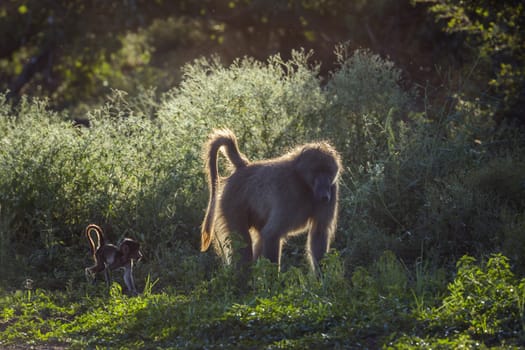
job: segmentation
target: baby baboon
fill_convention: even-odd
[[[230,233],[238,233],[248,245],[240,250],[242,263],[252,261],[262,255],[278,265],[280,261],[282,243],[288,236],[308,230],[307,250],[312,269],[317,270],[319,261],[328,250],[336,228],[338,197],[338,179],[341,167],[340,155],[326,142],[305,144],[278,158],[254,162],[249,162],[245,156],[239,151],[235,135],[228,129],[214,131],[206,145],[206,162],[205,166],[208,176],[210,195],[207,211],[202,226],[201,251],[206,251],[213,239],[216,250],[228,261],[231,248],[227,239]],[[220,148],[234,166],[234,171],[229,177],[219,180],[217,160]]]
[[[140,243],[130,238],[126,238],[117,246],[112,244],[106,243],[103,231],[100,227],[94,224],[89,224],[85,230],[85,234],[89,242],[95,265],[85,269],[85,274],[95,282],[95,278],[97,273],[104,271],[106,283],[109,286],[111,282],[110,271],[119,268],[124,268],[124,281],[129,292],[136,295],[137,293],[133,277],[133,262],[141,259]],[[97,244],[96,246],[91,234],[93,230],[97,237]]]

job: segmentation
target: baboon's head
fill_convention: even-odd
[[[127,238],[125,239],[124,239],[120,245],[120,249],[124,255],[126,259],[132,259],[136,261],[139,261],[142,257],[143,256],[140,250],[140,245],[137,241]]]
[[[334,194],[334,187],[337,181],[341,167],[340,157],[335,150],[327,143],[320,143],[305,145],[298,156],[295,169],[300,176],[311,190],[315,201],[320,202],[330,202]]]

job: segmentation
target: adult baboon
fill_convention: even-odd
[[[308,230],[307,250],[312,269],[317,270],[319,261],[328,250],[336,228],[338,197],[338,179],[341,167],[340,157],[335,149],[325,142],[312,143],[306,144],[278,158],[260,161],[251,162],[239,151],[235,135],[230,130],[224,129],[212,133],[205,147],[205,166],[209,180],[210,196],[207,210],[202,226],[201,251],[206,251],[213,239],[216,250],[228,260],[231,248],[227,239],[230,233],[239,233],[248,245],[240,250],[242,263],[257,259],[261,255],[280,265],[281,248],[285,237]],[[220,148],[235,168],[228,178],[219,179],[217,160]]]

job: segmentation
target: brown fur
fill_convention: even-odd
[[[308,231],[307,250],[312,267],[316,269],[321,258],[327,252],[335,230],[337,219],[338,191],[338,179],[341,167],[340,157],[334,148],[325,142],[305,144],[278,158],[254,162],[249,162],[245,156],[239,152],[235,136],[231,131],[224,129],[213,132],[205,148],[206,158],[205,168],[207,172],[210,190],[210,197],[206,214],[202,225],[201,250],[206,251],[212,241],[219,252],[227,259],[230,252],[227,237],[234,232],[241,235],[248,246],[241,249],[241,261],[246,262],[257,259],[261,254],[279,265],[282,243],[287,236]],[[218,175],[217,156],[219,148],[223,151],[234,167],[233,173],[227,178],[220,180]]]

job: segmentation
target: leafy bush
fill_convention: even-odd
[[[198,149],[211,129],[215,127],[228,127],[237,133],[241,149],[253,159],[274,156],[304,138],[304,128],[301,121],[306,118],[313,118],[321,113],[324,103],[324,97],[319,85],[318,68],[309,66],[308,61],[310,55],[303,52],[293,52],[292,59],[286,63],[278,56],[271,56],[265,64],[249,58],[236,60],[230,67],[224,67],[217,58],[197,60],[184,68],[184,79],[179,88],[168,93],[158,113],[159,118],[165,122],[177,125],[177,132],[181,143],[195,145]]]
[[[157,98],[153,90],[144,90],[134,98],[115,90],[103,106],[91,110],[83,117],[90,120],[90,128],[71,127],[66,114],[58,114],[49,109],[46,101],[26,100],[15,110],[2,100],[0,127],[2,131],[0,158],[1,239],[7,243],[0,255],[27,267],[28,278],[35,269],[53,275],[57,284],[65,285],[69,278],[82,279],[80,266],[87,260],[87,244],[80,234],[87,223],[94,222],[106,225],[112,242],[125,235],[136,237],[143,242],[146,256],[156,257],[150,262],[154,277],[158,277],[163,263],[180,265],[184,257],[173,257],[174,250],[182,255],[194,253],[198,238],[198,229],[207,197],[201,158],[202,146],[211,128],[230,127],[236,132],[243,152],[255,160],[280,154],[294,145],[311,139],[326,138],[340,147],[340,152],[347,155],[348,140],[363,137],[364,129],[341,134],[336,132],[353,120],[373,116],[366,125],[371,128],[359,162],[378,160],[387,150],[376,142],[384,135],[382,130],[399,115],[390,111],[396,105],[404,111],[411,98],[399,85],[400,73],[388,62],[371,53],[358,51],[351,58],[338,53],[340,66],[325,89],[321,88],[318,66],[310,63],[311,53],[296,51],[288,62],[274,55],[264,63],[248,58],[238,60],[226,68],[216,59],[199,59],[184,68],[181,86]],[[177,280],[187,280],[176,266]],[[205,269],[193,269],[199,276],[206,275]],[[350,115],[344,111],[354,105]],[[196,258],[195,263],[203,263],[203,258]],[[345,167],[353,161],[348,157]],[[342,199],[343,207],[350,202]]]
[[[516,334],[524,329],[525,303],[525,280],[517,281],[510,269],[508,259],[501,255],[495,255],[489,259],[485,266],[479,266],[475,264],[475,259],[466,255],[459,260],[457,277],[449,286],[450,295],[443,300],[443,307],[430,312],[429,319],[433,319],[435,314],[437,317],[431,324],[462,329],[467,329],[474,335],[479,337],[488,336],[497,338],[500,334],[509,332]]]
[[[493,91],[485,95],[486,103],[499,111],[499,117],[515,118],[523,123],[523,88],[525,84],[525,72],[521,63],[525,57],[525,51],[523,45],[519,44],[524,38],[523,26],[525,9],[522,3],[516,1],[506,2],[465,1],[449,0],[442,1],[430,0],[428,9],[438,21],[442,22],[443,30],[449,33],[461,33],[456,39],[461,47],[460,50],[466,52],[473,51],[470,60],[481,66],[477,73],[481,86],[487,83]],[[415,2],[423,2],[423,0],[415,0]]]
[[[108,232],[111,242],[125,235],[133,236],[144,242],[144,251],[153,253],[156,247],[149,241],[160,245],[173,244],[171,233],[182,224],[174,216],[181,203],[176,194],[188,195],[185,205],[196,198],[190,180],[186,186],[181,183],[194,177],[178,177],[177,173],[184,173],[184,162],[185,153],[182,148],[174,155],[175,146],[170,138],[158,136],[163,132],[150,119],[145,117],[137,105],[121,103],[122,99],[115,98],[113,102],[90,114],[92,128],[76,128],[54,113],[47,110],[45,102],[24,102],[16,114],[3,117],[1,122],[6,132],[2,138],[0,177],[2,216],[7,225],[3,234],[18,253],[29,254],[30,267],[46,273],[54,273],[56,277],[64,282],[68,275],[79,277],[83,263],[79,251],[87,251],[87,244],[81,233],[87,223],[109,224],[112,229]],[[7,250],[1,253],[15,257]],[[72,266],[78,273],[68,270]]]
[[[337,148],[343,151],[343,158],[355,168],[382,160],[387,156],[394,146],[394,132],[399,121],[406,116],[416,98],[415,89],[404,89],[401,72],[392,62],[366,50],[357,50],[350,55],[343,44],[336,49],[337,63],[339,67],[332,75],[326,87],[326,92],[329,104],[321,119],[314,120],[316,127],[322,130],[324,135],[329,135],[336,143]]]
[[[519,150],[523,150],[523,138],[503,126],[498,133],[493,132],[493,125],[476,104],[467,104],[460,101],[448,106],[443,106],[438,110],[426,110],[427,116],[432,114],[433,118],[427,118],[423,115],[411,114],[409,119],[397,122],[397,127],[385,136],[393,147],[380,154],[375,162],[370,162],[352,171],[351,195],[342,199],[349,202],[341,207],[344,211],[341,220],[348,229],[349,265],[358,265],[375,258],[386,249],[391,249],[411,264],[422,256],[435,259],[438,264],[454,262],[465,254],[478,255],[500,251],[506,227],[499,218],[504,214],[514,218],[524,209],[520,195],[525,174],[521,166],[523,158]]]
[[[493,256],[484,264],[476,265],[476,260],[469,256],[462,257],[457,264],[457,277],[448,285],[449,292],[442,302],[440,306],[422,311],[417,315],[423,326],[421,330],[428,334],[429,326],[432,331],[430,337],[423,339],[418,336],[401,338],[395,346],[410,345],[413,349],[416,346],[449,345],[456,348],[460,344],[468,344],[472,346],[478,346],[482,343],[489,346],[496,345],[522,345],[525,327],[525,279],[518,280],[511,271],[508,258],[499,254]]]

